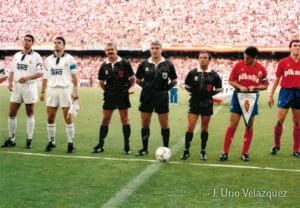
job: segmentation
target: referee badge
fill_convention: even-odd
[[[167,72],[163,72],[162,74],[162,78],[165,79],[169,78],[168,77],[168,73]]]
[[[119,77],[122,78],[124,77],[124,71],[123,70],[119,70],[118,73]]]
[[[198,75],[197,77],[196,75],[194,78],[194,81],[198,81],[199,79]]]
[[[105,75],[108,75],[108,70],[105,70]]]

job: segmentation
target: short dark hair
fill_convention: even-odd
[[[160,41],[159,40],[155,40],[151,42],[151,45],[159,45],[162,49],[162,45]]]
[[[206,51],[202,51],[200,52],[199,52],[198,56],[199,58],[201,54],[207,54],[210,61],[212,57],[210,52]]]
[[[246,48],[245,53],[252,58],[253,58],[257,57],[258,53],[258,49],[257,48],[253,46],[250,46]]]
[[[62,41],[64,46],[66,45],[66,43],[65,39],[61,36],[58,36],[54,39],[59,40],[61,40]]]
[[[117,51],[117,45],[111,42],[110,42],[106,44],[105,51],[108,46],[114,47]]]
[[[26,34],[24,37],[24,38],[27,37],[31,39],[33,43],[34,41],[34,36],[30,34]]]
[[[293,43],[296,43],[294,42],[299,43],[300,43],[300,40],[299,39],[295,39],[291,41],[290,40],[289,47],[290,48],[291,48]]]

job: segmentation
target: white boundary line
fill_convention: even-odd
[[[0,152],[1,153],[30,156],[50,157],[57,158],[65,158],[86,159],[105,160],[114,161],[118,161],[139,162],[145,162],[154,163],[154,164],[159,166],[163,164],[155,160],[139,159],[133,159],[127,158],[128,159],[120,158],[107,158],[91,156],[81,156],[61,155],[56,155],[48,154],[36,153],[20,152],[2,151],[4,152]],[[194,166],[215,167],[229,168],[244,169],[248,169],[269,170],[278,171],[295,172],[300,172],[300,169],[286,169],[267,167],[252,166],[246,165],[234,165],[220,164],[200,163],[191,163],[170,161],[169,164],[188,165]]]

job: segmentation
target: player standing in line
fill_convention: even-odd
[[[271,155],[276,155],[280,148],[280,142],[283,129],[283,124],[290,107],[292,109],[293,123],[293,156],[300,158],[300,94],[300,40],[292,40],[289,44],[290,52],[290,56],[283,59],[279,62],[277,67],[275,80],[269,96],[268,103],[271,108],[274,104],[273,96],[276,89],[280,81],[281,88],[279,93],[277,109],[277,119],[276,124],[274,127],[274,145],[271,151]]]
[[[201,145],[200,160],[207,160],[206,148],[208,137],[208,128],[210,119],[213,112],[213,100],[212,96],[222,91],[222,81],[219,75],[213,69],[209,69],[209,65],[211,58],[210,53],[206,52],[201,52],[199,55],[199,62],[200,68],[196,68],[191,70],[188,74],[185,81],[185,89],[189,92],[191,97],[189,101],[188,120],[188,126],[187,131],[185,135],[185,149],[183,155],[181,156],[181,160],[187,160],[190,156],[189,150],[191,142],[192,142],[193,134],[199,115],[201,116]]]
[[[148,154],[148,142],[150,134],[150,125],[152,113],[154,110],[158,115],[161,128],[161,133],[163,140],[163,146],[168,147],[169,143],[170,131],[168,122],[169,102],[169,96],[168,92],[171,88],[177,84],[177,77],[174,65],[169,61],[167,60],[161,55],[162,51],[162,44],[158,41],[152,41],[150,51],[151,57],[144,61],[140,64],[137,70],[136,76],[137,80],[136,83],[142,87],[142,91],[140,97],[140,104],[139,109],[141,113],[142,128],[141,132],[143,148],[136,153],[136,156],[143,156]]]
[[[244,60],[239,61],[233,68],[230,75],[229,80],[229,84],[235,88],[235,90],[232,97],[230,109],[230,122],[225,135],[224,142],[224,147],[223,152],[220,156],[220,160],[224,161],[228,160],[228,155],[229,151],[234,135],[239,123],[242,114],[242,110],[239,104],[237,92],[245,93],[250,92],[254,92],[262,90],[266,90],[268,86],[267,73],[266,69],[259,63],[257,62],[258,48],[250,46],[245,50],[244,55]],[[253,115],[250,121],[249,126],[245,128],[244,137],[244,141],[241,158],[244,161],[249,161],[249,156],[248,151],[250,147],[253,136],[253,127],[254,119],[255,115],[258,115],[258,105],[256,101],[253,108]]]
[[[56,147],[55,140],[56,130],[56,126],[55,122],[57,110],[60,106],[62,108],[64,119],[66,124],[66,128],[65,126],[68,142],[67,153],[72,153],[74,150],[74,142],[75,132],[74,125],[72,121],[72,118],[68,112],[72,102],[72,98],[74,100],[78,99],[78,82],[76,74],[76,70],[77,66],[74,57],[64,51],[66,43],[63,37],[57,36],[54,41],[54,54],[47,57],[45,61],[45,65],[46,71],[43,79],[41,95],[39,100],[44,101],[44,96],[47,88],[46,104],[48,117],[47,122],[47,130],[48,134],[49,142],[45,149],[46,152],[50,152],[54,148]]]
[[[13,57],[11,67],[9,71],[8,82],[8,88],[11,92],[8,125],[9,137],[1,147],[12,147],[16,145],[16,137],[15,137],[17,125],[17,114],[20,107],[24,102],[27,116],[27,129],[26,148],[28,149],[32,148],[32,141],[34,130],[35,125],[34,108],[34,103],[38,102],[37,79],[43,75],[42,59],[40,55],[36,52],[31,49],[34,43],[34,38],[31,34],[27,34],[24,36],[23,47],[23,51],[17,52]]]
[[[122,58],[117,55],[117,46],[111,42],[106,45],[105,52],[107,58],[101,66],[98,75],[99,85],[104,91],[103,116],[102,122],[100,127],[99,136],[99,142],[93,149],[92,153],[100,153],[104,151],[104,144],[108,131],[108,127],[110,123],[113,113],[114,109],[119,109],[119,113],[122,125],[123,125],[124,147],[123,152],[125,154],[131,154],[130,145],[130,138],[131,130],[129,122],[128,114],[128,110],[131,106],[129,98],[129,88],[133,86],[135,82],[134,72],[128,60]]]

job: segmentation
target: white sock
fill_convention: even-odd
[[[53,142],[51,143],[55,144],[56,127],[56,126],[55,122],[54,124],[47,124],[47,130],[48,134],[49,142]]]
[[[27,117],[27,139],[32,140],[35,126],[35,120],[34,116],[29,116],[31,117]]]
[[[17,118],[15,117],[9,117],[8,120],[8,126],[9,136],[11,139],[11,141],[15,141],[16,140],[15,138],[15,134],[17,126]]]
[[[66,132],[68,140],[68,143],[74,143],[74,140],[75,130],[73,122],[72,124],[66,125]]]

